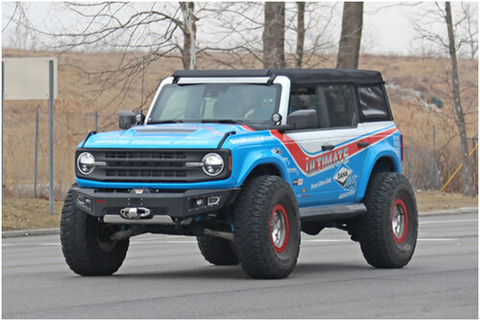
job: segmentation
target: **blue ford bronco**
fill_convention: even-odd
[[[299,253],[301,232],[316,235],[325,228],[337,228],[345,231],[359,244],[367,262],[377,268],[401,268],[410,262],[416,245],[418,220],[415,196],[408,181],[401,173],[403,150],[402,136],[394,124],[382,77],[379,72],[360,70],[317,70],[271,69],[265,70],[177,71],[162,81],[146,115],[123,111],[119,115],[120,131],[89,134],[76,150],[75,160],[76,182],[69,191],[62,211],[61,230],[62,249],[67,263],[74,272],[81,275],[111,275],[119,269],[125,259],[131,237],[147,233],[157,233],[196,236],[200,251],[206,260],[215,265],[239,265],[252,278],[285,278],[294,270]]]

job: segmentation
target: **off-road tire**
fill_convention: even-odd
[[[119,269],[125,259],[129,244],[129,239],[115,241],[108,239],[109,227],[101,222],[99,218],[94,217],[79,209],[75,205],[72,190],[70,190],[67,195],[62,211],[61,224],[61,239],[62,249],[66,262],[72,271],[83,276],[94,276],[111,275]]]
[[[401,268],[409,263],[414,253],[418,232],[418,216],[416,202],[413,190],[407,179],[402,174],[387,172],[382,172],[373,175],[368,185],[363,202],[367,208],[367,213],[358,219],[355,229],[364,257],[370,265],[379,268]]]
[[[214,265],[225,266],[234,265],[238,265],[239,263],[238,259],[235,253],[232,242],[226,239],[205,235],[203,236],[197,236],[197,240],[198,246],[205,260]]]
[[[234,243],[236,252],[242,268],[251,278],[270,279],[280,279],[289,276],[296,264],[299,253],[301,228],[298,207],[294,193],[288,184],[282,178],[275,176],[258,176],[247,180],[244,184],[234,206]]]

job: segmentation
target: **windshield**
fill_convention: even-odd
[[[278,109],[280,94],[280,85],[238,84],[206,84],[180,85],[172,84],[164,87],[155,102],[148,123],[189,122],[229,122],[257,126],[272,126],[271,117]]]

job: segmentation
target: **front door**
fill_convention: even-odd
[[[287,148],[294,159],[302,177],[300,183],[293,181],[293,187],[300,207],[345,203],[353,202],[357,194],[368,145],[368,140],[364,126],[358,124],[358,113],[352,85],[323,85],[308,89],[293,89],[291,93],[290,106],[290,113],[300,107],[317,110],[319,129],[313,129],[292,131],[285,134],[283,140]]]

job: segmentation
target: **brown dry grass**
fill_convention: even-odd
[[[423,110],[415,100],[402,98],[397,91],[389,89],[389,94],[396,123],[404,137],[406,152],[403,169],[416,188],[431,188],[431,160],[436,159],[440,172],[440,187],[445,182],[460,164],[458,141],[452,116],[452,108],[448,98],[449,88],[446,71],[448,60],[440,58],[428,59],[412,57],[361,56],[360,68],[379,70],[387,81],[441,98],[446,104],[440,113]],[[99,118],[98,122],[100,131],[117,130],[117,111],[137,109],[142,103],[142,82],[140,74],[124,90],[119,83],[98,97],[97,92],[102,85],[101,74],[88,74],[80,70],[97,71],[116,68],[121,57],[118,53],[101,53],[91,54],[71,52],[58,55],[59,67],[58,99],[54,102],[54,197],[62,201],[74,179],[74,150],[87,133],[94,129],[94,112],[98,111]],[[3,108],[3,195],[18,197],[33,197],[35,107],[39,102],[29,101],[5,101]],[[459,60],[463,107],[468,110],[468,136],[472,138],[478,131],[478,62],[474,60]],[[39,167],[38,181],[40,185],[38,192],[43,198],[48,196],[48,102],[40,102]],[[148,93],[154,92],[160,81],[177,69],[181,69],[181,62],[176,60],[160,59],[152,64],[145,75],[144,106],[148,106],[152,97],[145,98]],[[4,57],[39,56],[51,56],[55,53],[36,53],[7,50],[3,52]],[[319,57],[316,62],[322,67],[333,67],[334,57]],[[461,174],[449,186],[448,191],[461,191]],[[202,66],[213,68],[225,68],[203,57],[199,60]],[[437,153],[433,156],[432,128],[435,124]],[[128,58],[133,60],[136,54],[132,53]],[[260,68],[252,59],[251,65]],[[475,167],[475,183],[478,175]]]
[[[427,190],[425,191],[417,191],[416,195],[418,210],[420,212],[428,212],[440,210],[451,209],[455,209],[465,207],[478,207],[478,195],[472,198],[464,196],[463,194],[451,192],[451,193],[440,192],[438,191]]]
[[[60,225],[60,215],[63,202],[54,202],[54,215],[49,215],[49,201],[42,199],[25,199],[4,197],[2,207],[2,231],[23,230],[30,229],[53,228],[58,228]]]

